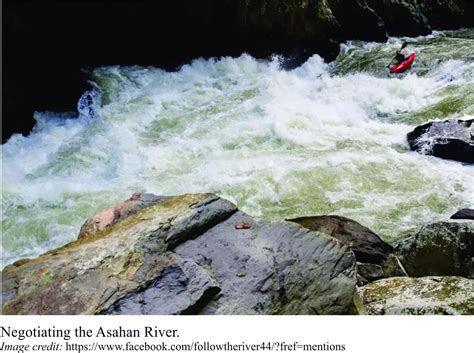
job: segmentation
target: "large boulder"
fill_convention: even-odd
[[[363,302],[365,313],[372,315],[409,314],[413,315],[432,314],[449,314],[453,315],[457,314],[474,315],[474,280],[460,277],[426,277],[420,278],[398,277],[391,277],[393,278],[382,279],[360,288],[360,291]]]
[[[474,278],[474,222],[440,222],[427,225],[421,228],[421,230],[413,236],[399,243],[396,248],[396,252],[405,269],[410,276],[420,277],[423,276],[461,276]]]
[[[407,135],[408,142],[411,150],[424,154],[431,155],[442,158],[454,160],[466,163],[474,163],[474,134],[472,130],[472,126],[474,119],[466,120],[457,120],[452,119],[444,121],[432,122],[417,127]]]
[[[238,210],[235,205],[212,194],[188,194],[164,199],[142,208],[110,225],[92,232],[65,246],[48,252],[34,259],[21,260],[5,268],[1,274],[3,314],[273,314],[349,314],[358,312],[354,253],[338,241],[322,233],[311,231],[293,223],[258,221]]]
[[[293,219],[289,219],[289,221],[297,223],[308,229],[330,235],[338,240],[342,243],[350,247],[355,254],[357,261],[364,263],[381,264],[384,262],[393,250],[392,246],[386,243],[374,232],[355,221],[341,216],[326,215],[324,216],[318,216],[302,217]]]

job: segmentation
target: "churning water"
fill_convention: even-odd
[[[315,55],[300,67],[290,71],[282,69],[281,60],[263,61],[247,56],[209,60],[197,60],[172,73],[155,68],[135,67],[107,67],[96,69],[91,77],[97,89],[84,95],[79,104],[79,118],[48,112],[36,113],[37,127],[28,137],[15,135],[2,147],[3,157],[2,190],[3,265],[25,256],[34,256],[74,239],[83,221],[93,213],[138,191],[167,195],[195,192],[214,192],[233,201],[243,210],[255,216],[278,220],[290,217],[321,214],[338,214],[352,218],[371,228],[391,243],[428,222],[443,220],[460,208],[474,204],[474,168],[457,162],[443,160],[409,151],[405,135],[417,125],[427,121],[451,117],[468,118],[474,114],[474,30],[461,30],[412,39],[408,48],[418,54],[412,71],[401,76],[389,76],[385,67],[400,40],[392,39],[383,44],[355,42],[344,44],[336,62],[327,65]]]

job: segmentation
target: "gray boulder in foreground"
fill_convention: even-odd
[[[474,278],[474,223],[469,221],[464,222],[443,222],[433,223],[422,227],[418,233],[400,243],[396,248],[396,252],[405,269],[410,276],[418,277],[427,276],[461,276]]]
[[[324,234],[307,230],[293,223],[258,221],[239,211],[235,205],[212,194],[190,194],[151,201],[128,215],[97,229],[92,227],[76,241],[32,259],[21,260],[5,268],[2,273],[3,314],[276,314],[349,314],[358,312],[354,253],[346,246]],[[236,229],[240,222],[248,222],[249,229]]]
[[[392,315],[407,314],[416,315],[433,314],[456,315],[460,314],[469,315],[474,315],[474,280],[460,277],[424,277],[420,278],[398,277],[391,277],[393,278],[382,279],[360,288],[360,292],[365,310],[366,314],[373,315]]]

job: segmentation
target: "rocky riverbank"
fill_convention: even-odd
[[[232,0],[204,0],[192,2],[176,1],[112,1],[44,0],[38,1],[10,0],[5,2],[4,10],[5,56],[3,142],[15,132],[28,133],[35,123],[33,111],[75,111],[79,97],[89,87],[83,69],[106,65],[152,65],[169,69],[173,69],[194,58],[218,56],[238,56],[245,52],[261,59],[275,53],[292,57],[288,65],[298,64],[316,52],[328,60],[335,59],[339,49],[338,43],[353,39],[384,41],[388,36],[414,36],[430,34],[432,30],[453,29],[474,26],[473,2],[469,0],[404,0],[350,0],[275,1],[263,0],[238,1]],[[56,35],[61,27],[61,35]]]
[[[283,222],[273,222],[255,219],[241,211],[233,204],[212,194],[192,194],[170,197],[160,197],[150,194],[134,194],[131,198],[94,215],[84,223],[77,240],[33,259],[20,260],[2,270],[2,298],[4,314],[397,314],[474,314],[474,222],[467,220],[435,223],[422,228],[418,233],[394,247],[387,244],[371,230],[350,219],[336,216],[303,217]]]

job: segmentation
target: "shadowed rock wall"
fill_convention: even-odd
[[[387,34],[412,36],[427,34],[433,29],[448,29],[473,26],[473,2],[469,0],[351,0],[194,0],[137,0],[5,0],[3,4],[4,61],[3,68],[3,141],[15,132],[28,133],[34,124],[33,111],[74,111],[79,97],[87,89],[86,76],[81,69],[104,65],[153,65],[169,69],[175,68],[193,58],[228,55],[235,56],[247,52],[257,57],[266,57],[274,52],[295,57],[292,64],[297,64],[313,53],[318,53],[327,59],[332,59],[338,54],[338,42],[349,39],[384,40]]]

